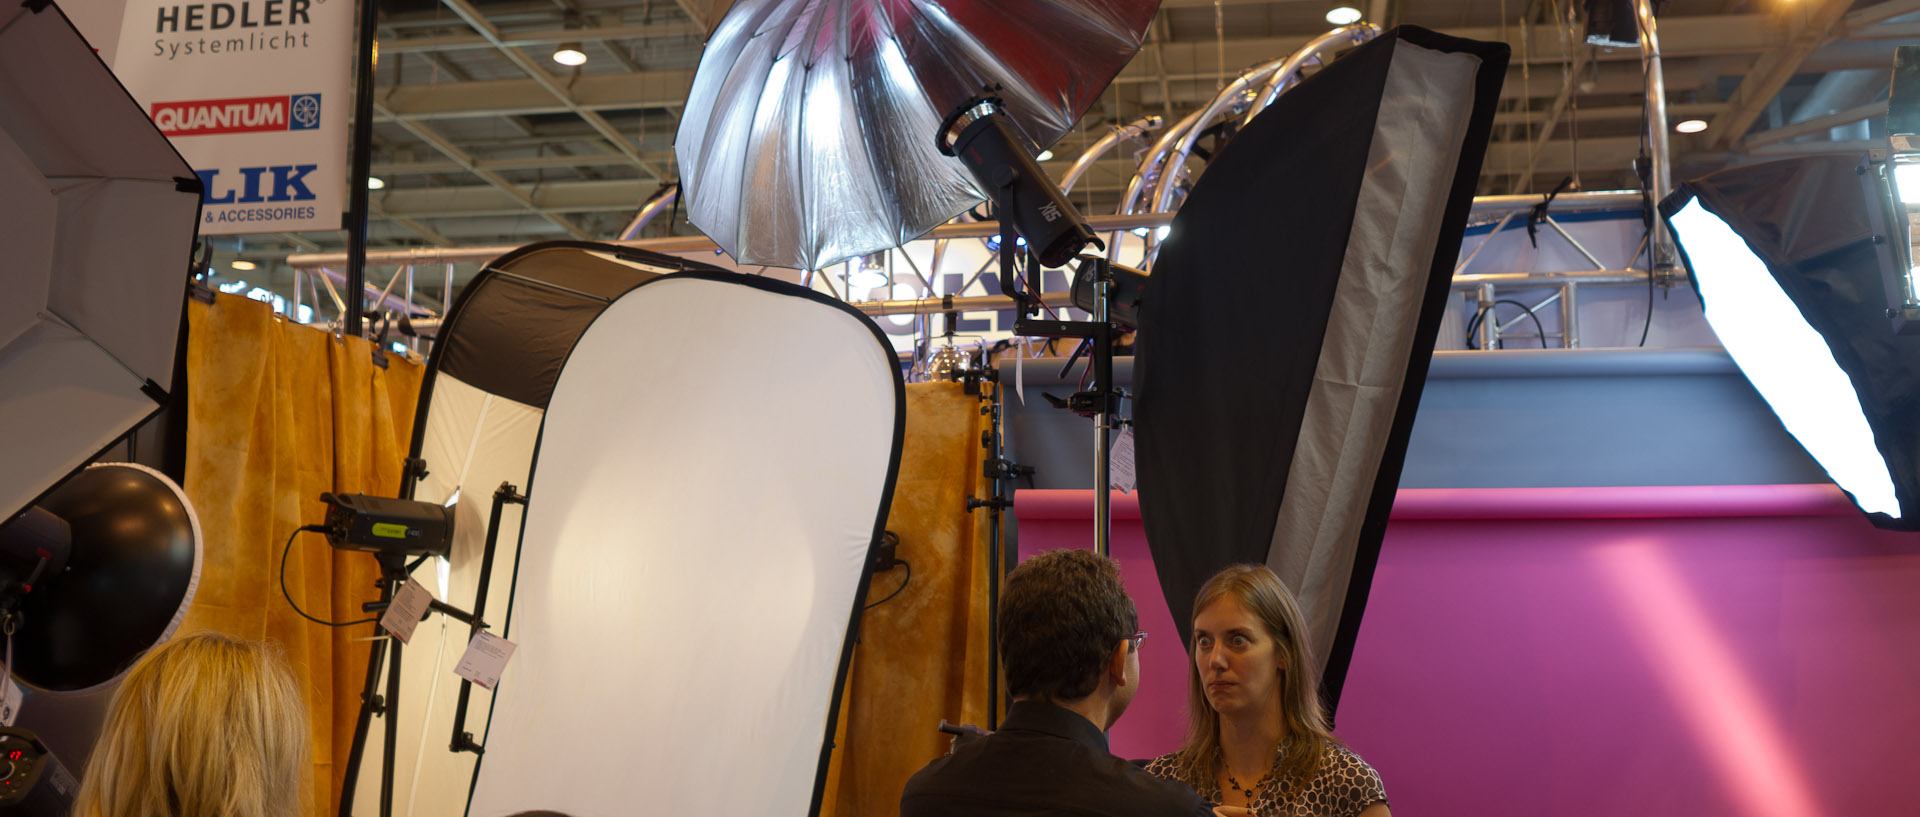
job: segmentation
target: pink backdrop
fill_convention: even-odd
[[[1402,491],[1396,504],[1339,714],[1338,734],[1381,771],[1397,814],[1656,815],[1740,814],[1767,817],[1916,812],[1920,801],[1920,537],[1874,531],[1831,485],[1717,487]],[[1184,725],[1185,660],[1143,544],[1136,503],[1115,497],[1114,553],[1151,633],[1142,665],[1143,691],[1111,736],[1115,754],[1139,758],[1170,750]],[[1090,541],[1090,491],[1019,493],[1020,555]]]

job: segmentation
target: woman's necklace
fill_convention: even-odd
[[[1258,802],[1258,793],[1266,788],[1273,775],[1273,769],[1271,769],[1254,783],[1252,787],[1243,787],[1229,771],[1227,778],[1230,787],[1243,795],[1250,806]]]

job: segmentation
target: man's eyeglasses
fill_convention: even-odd
[[[1144,641],[1149,634],[1143,631],[1137,632],[1126,639],[1130,644],[1131,651],[1137,652]]]

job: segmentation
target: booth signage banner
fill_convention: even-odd
[[[112,65],[123,84],[199,175],[204,187],[200,234],[213,235],[339,229],[345,208],[354,6],[346,0],[232,0],[228,2],[179,2],[175,0],[128,0]]]

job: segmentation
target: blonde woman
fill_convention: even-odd
[[[1152,760],[1148,772],[1187,784],[1226,815],[1252,814],[1259,817],[1390,817],[1384,787],[1377,772],[1330,735],[1317,691],[1317,677],[1303,618],[1294,599],[1274,573],[1262,565],[1234,565],[1213,576],[1201,587],[1194,604],[1188,735],[1181,750]]]
[[[309,751],[308,715],[295,677],[280,656],[267,645],[201,632],[174,639],[147,652],[128,673],[115,696],[101,736],[89,760],[73,814],[77,817],[298,817],[301,805],[301,782]]]

